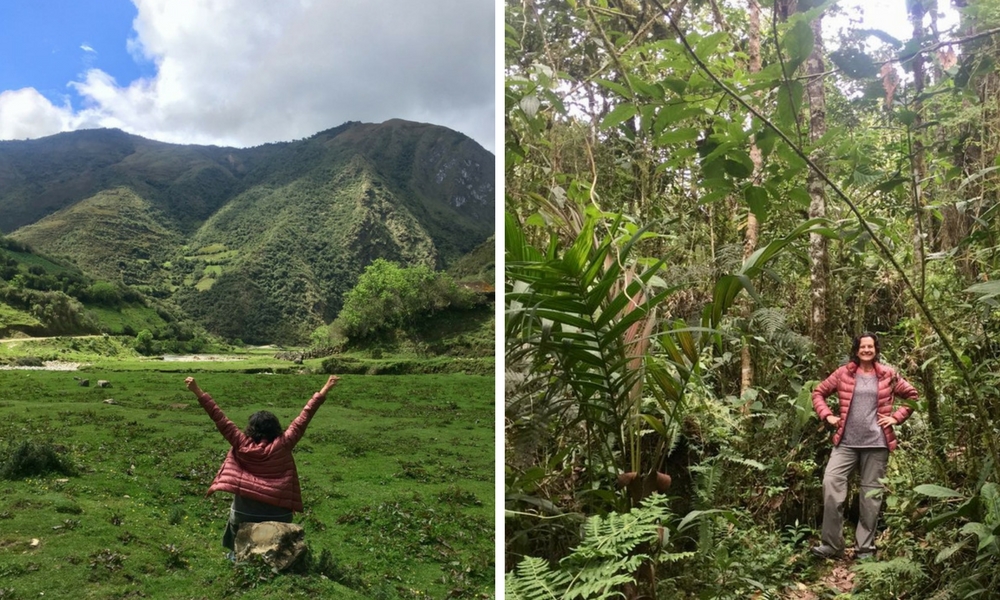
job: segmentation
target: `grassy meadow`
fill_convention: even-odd
[[[191,374],[239,427],[254,410],[270,409],[286,427],[327,378],[308,362],[296,371],[262,353],[239,362],[174,362],[105,358],[80,371],[2,370],[0,381],[0,472],[34,449],[54,449],[72,470],[0,480],[0,598],[334,598],[490,598],[494,596],[494,378],[461,374],[381,376],[344,374],[295,450],[306,510],[294,519],[304,527],[311,558],[304,573],[276,575],[256,563],[233,565],[226,560],[221,538],[231,499],[229,494],[204,495],[229,447],[183,382]],[[58,358],[72,361],[75,351],[64,347]],[[98,379],[112,382],[109,388],[95,387]],[[90,387],[81,387],[75,378],[89,378]]]

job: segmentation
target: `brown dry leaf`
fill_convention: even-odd
[[[883,87],[886,90],[885,105],[886,110],[891,110],[894,93],[899,83],[899,77],[891,63],[884,63],[881,69],[881,75]]]
[[[946,47],[938,50],[938,59],[943,70],[947,70],[953,67],[957,64],[957,55],[951,47]]]
[[[823,579],[824,584],[830,589],[836,590],[839,593],[846,593],[852,591],[854,584],[855,573],[850,570],[849,562],[843,561],[839,561],[830,572]]]
[[[786,600],[818,600],[822,597],[828,597],[829,592],[840,594],[853,592],[855,574],[851,569],[852,561],[846,558],[842,558],[833,563],[832,568],[817,580],[808,584],[802,582],[798,582],[786,588],[782,597]],[[818,590],[822,596],[817,594]]]

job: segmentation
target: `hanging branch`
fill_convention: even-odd
[[[941,340],[954,364],[959,371],[982,416],[987,417],[989,414],[972,380],[969,372],[949,338],[915,288],[885,242],[876,234],[855,204],[837,184],[795,143],[778,127],[714,74],[697,54],[674,19],[663,12],[684,47],[698,67],[723,91],[775,133],[814,171],[847,206],[856,217],[859,223],[897,273],[932,328]],[[1000,464],[1000,455],[992,435],[985,435],[994,464]],[[651,0],[662,10],[660,0]]]
[[[931,52],[945,46],[961,45],[973,41],[1000,33],[1000,28],[995,28],[954,40],[939,41],[924,48],[921,48],[912,53],[908,54],[876,64],[889,64],[894,62],[898,62],[902,63],[913,59],[919,55]]]

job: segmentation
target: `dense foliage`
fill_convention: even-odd
[[[394,262],[378,259],[368,266],[358,280],[357,285],[347,293],[337,322],[343,333],[353,340],[378,337],[399,328],[411,328],[416,322],[448,308],[461,309],[469,308],[474,302],[473,293],[458,287],[448,274],[434,272],[426,266],[403,267]]]
[[[35,335],[64,335],[96,333],[134,335],[141,329],[148,329],[158,338],[171,338],[181,342],[190,339],[198,327],[176,316],[177,310],[146,296],[133,287],[91,278],[76,268],[35,253],[28,247],[8,238],[0,238],[0,337],[15,333]]]
[[[830,572],[807,555],[822,516],[821,479],[831,445],[809,402],[812,386],[845,359],[851,337],[868,329],[882,335],[884,357],[920,389],[916,415],[900,431],[903,442],[890,461],[876,562],[849,565],[854,595],[865,598],[965,598],[995,590],[1000,554],[995,535],[1000,354],[995,346],[997,254],[997,44],[1000,8],[993,0],[963,3],[957,29],[939,32],[935,7],[926,2],[905,2],[915,32],[908,41],[848,24],[834,34],[820,23],[841,11],[836,3],[542,1],[506,4],[505,84],[506,468],[507,584],[516,597],[564,597],[794,597],[789,590],[820,591]],[[579,525],[621,514],[647,519],[650,500],[667,491],[654,548],[606,535],[599,556]],[[617,586],[591,587],[603,574]]]

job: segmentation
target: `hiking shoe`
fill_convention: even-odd
[[[858,549],[855,554],[855,560],[860,561],[864,561],[873,560],[875,557],[875,552],[873,549],[869,549],[861,550],[863,549]]]
[[[817,558],[828,559],[838,558],[842,556],[842,552],[838,551],[829,545],[823,544],[822,545],[813,547],[810,549],[810,553]]]

